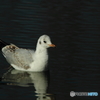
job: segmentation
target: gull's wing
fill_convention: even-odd
[[[27,69],[29,68],[29,64],[33,62],[33,58],[34,52],[35,51],[27,49],[19,48],[16,46],[12,44],[10,45],[8,45],[2,49],[2,51],[5,57],[10,64],[13,64],[17,66],[22,68]]]
[[[0,50],[7,45],[11,45],[7,43],[0,39]]]

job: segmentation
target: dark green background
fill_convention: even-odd
[[[52,41],[56,46],[56,48],[49,49],[49,53],[50,57],[49,61],[50,73],[50,84],[48,89],[48,93],[55,94],[55,96],[56,100],[63,100],[79,98],[84,100],[89,99],[93,99],[95,100],[100,97],[79,97],[71,98],[69,95],[70,91],[91,92],[96,92],[100,93],[99,85],[100,85],[100,51],[100,1],[98,0],[0,0],[0,38],[9,43],[13,43],[20,47],[35,49],[36,44],[37,40],[41,35],[46,34],[50,36]],[[0,96],[0,99],[11,99],[9,93],[12,94],[12,92],[11,88],[15,89],[14,87],[4,86],[0,85],[0,94],[2,93],[3,96]],[[5,72],[5,68],[9,67],[9,65],[3,57],[1,53],[0,54],[0,76],[1,78],[4,72]],[[19,94],[19,98],[25,99],[28,95],[23,95],[25,96]],[[32,96],[28,99],[30,100],[34,100],[34,94],[29,94]],[[25,89],[24,94],[28,90],[33,91],[29,88],[24,88]],[[17,91],[23,90],[23,88],[19,88],[18,87]],[[6,88],[1,88],[4,87]]]

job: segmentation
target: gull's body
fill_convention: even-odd
[[[56,46],[52,44],[50,40],[49,36],[45,35],[42,35],[38,40],[35,52],[34,50],[20,48],[13,44],[7,45],[2,48],[2,51],[4,56],[10,65],[14,67],[15,69],[25,71],[44,71],[45,68],[47,64],[48,60],[48,55],[47,48]]]

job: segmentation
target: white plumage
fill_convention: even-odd
[[[38,39],[36,49],[35,51],[33,50],[20,48],[13,44],[8,45],[2,48],[2,51],[4,56],[10,65],[14,67],[15,69],[25,71],[44,71],[45,68],[47,64],[48,60],[48,55],[47,48],[51,47],[55,47],[55,45],[51,43],[50,37],[47,35],[43,35]]]

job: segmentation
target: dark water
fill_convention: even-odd
[[[17,72],[11,69],[7,69],[9,65],[4,58],[0,52],[0,75],[1,79],[0,86],[0,100],[17,100],[21,99],[32,100],[63,100],[78,99],[82,100],[91,99],[95,100],[99,99],[100,91],[99,87],[100,83],[100,34],[100,4],[99,0],[48,0],[50,1],[44,0],[14,0],[16,1],[9,0],[0,1],[0,38],[9,43],[13,43],[20,47],[35,49],[36,43],[39,36],[46,34],[50,36],[52,41],[56,46],[56,48],[49,48],[49,62],[48,66],[50,70],[46,73],[35,73],[21,72]],[[70,97],[70,91],[81,92],[98,92],[99,95],[96,97],[82,96]]]

